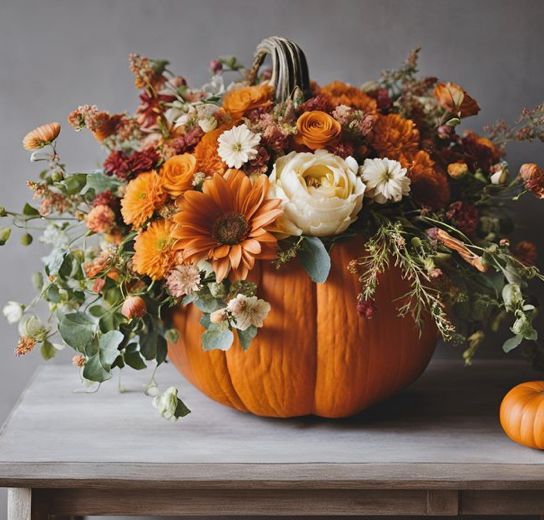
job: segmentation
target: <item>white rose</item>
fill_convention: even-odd
[[[156,396],[153,400],[153,405],[159,412],[161,416],[168,420],[176,420],[175,414],[178,404],[178,390],[173,386],[166,389],[164,393]]]
[[[270,178],[271,188],[270,197],[283,200],[284,221],[278,226],[290,234],[303,234],[322,237],[340,234],[355,220],[362,207],[365,185],[357,175],[358,163],[351,157],[343,159],[325,150],[318,150],[313,153],[302,153],[292,152],[276,161]]]
[[[16,323],[20,321],[23,315],[24,310],[22,305],[17,302],[13,301],[9,301],[3,308],[2,312],[8,322],[8,323],[12,324]]]

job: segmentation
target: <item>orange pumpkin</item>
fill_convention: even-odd
[[[533,381],[519,384],[513,388],[507,393],[502,402],[500,408],[500,423],[505,432],[511,440],[525,446],[538,449],[544,449],[544,381]]]
[[[429,323],[420,332],[410,318],[398,318],[396,299],[406,293],[408,284],[394,268],[383,274],[376,296],[377,313],[373,319],[367,320],[359,316],[356,307],[356,296],[360,289],[357,277],[346,270],[349,261],[361,255],[362,243],[355,240],[335,245],[331,251],[332,268],[326,284],[315,284],[295,261],[278,271],[268,261],[257,264],[251,275],[258,284],[259,296],[269,302],[272,308],[262,328],[247,351],[243,351],[237,340],[229,351],[203,351],[201,345],[200,311],[192,305],[176,313],[174,322],[180,333],[180,341],[169,346],[169,358],[190,382],[211,398],[225,405],[261,416],[290,417],[312,414],[332,418],[350,416],[391,395],[414,381],[425,368],[434,350],[436,335],[435,328]]]

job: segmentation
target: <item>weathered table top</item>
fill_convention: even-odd
[[[170,366],[160,372],[158,382],[163,389],[172,384],[180,385],[183,398],[194,412],[177,423],[163,421],[141,390],[147,378],[142,372],[124,376],[122,383],[129,391],[119,394],[116,382],[105,383],[97,394],[75,393],[80,388],[77,370],[67,366],[47,366],[39,370],[4,427],[0,439],[0,486],[36,488],[171,489],[226,489],[241,486],[245,489],[410,490],[544,490],[544,453],[519,446],[504,435],[498,422],[498,409],[501,398],[510,387],[524,380],[539,378],[524,362],[480,361],[466,368],[460,362],[434,361],[418,382],[396,397],[352,419],[334,421],[308,417],[290,420],[263,419],[225,408],[209,400],[187,384]]]

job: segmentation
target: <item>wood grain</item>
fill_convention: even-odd
[[[508,389],[519,382],[538,377],[523,362],[479,362],[467,369],[459,363],[434,362],[421,379],[399,396],[352,419],[333,421],[308,417],[289,420],[263,419],[215,405],[188,385],[169,366],[159,382],[163,388],[174,383],[180,386],[183,398],[195,411],[185,420],[173,424],[160,419],[150,402],[140,391],[146,380],[144,373],[132,374],[121,383],[131,391],[119,395],[111,383],[95,394],[74,393],[79,375],[69,366],[47,366],[39,371],[0,433],[0,486],[32,489],[32,507],[33,520],[41,520],[45,511],[63,516],[111,514],[200,515],[359,515],[408,514],[416,516],[470,514],[540,514],[544,509],[544,453],[515,445],[501,431],[497,416],[499,402]],[[12,507],[27,507],[15,497],[28,497],[29,489],[12,491]]]
[[[9,520],[32,520],[31,502],[32,494],[31,489],[23,488],[10,488],[8,491],[7,518]]]

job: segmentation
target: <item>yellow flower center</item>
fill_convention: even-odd
[[[236,213],[229,213],[218,218],[213,225],[212,234],[213,238],[219,243],[229,245],[234,245],[239,243],[244,239],[245,239],[249,231],[249,224],[243,215]]]

